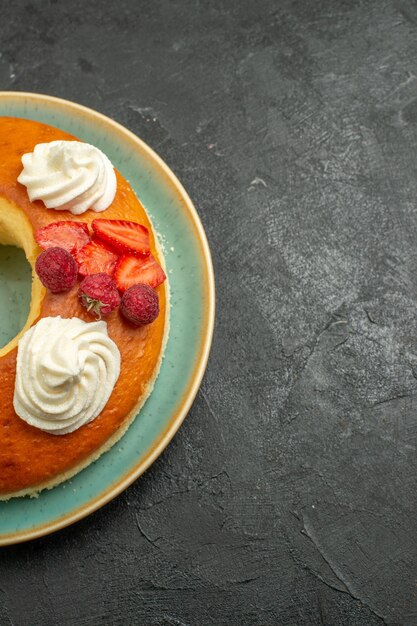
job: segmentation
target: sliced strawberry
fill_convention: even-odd
[[[115,266],[118,258],[118,255],[107,248],[99,241],[93,239],[78,252],[75,257],[78,264],[78,271],[81,276],[85,276],[98,273],[105,273],[111,276],[113,275]]]
[[[123,292],[130,287],[139,283],[148,285],[153,288],[155,288],[165,281],[166,276],[163,270],[154,257],[150,254],[146,259],[140,258],[129,255],[125,255],[119,258],[114,273],[114,279],[119,290]]]
[[[52,247],[59,247],[63,248],[71,254],[75,254],[90,241],[90,237],[87,223],[82,222],[72,221],[61,221],[51,223],[37,230],[35,234],[35,238],[38,244],[45,250]]]
[[[144,226],[134,222],[121,220],[95,219],[92,223],[92,227],[94,232],[97,237],[118,253],[146,257],[150,254],[149,235],[148,229]]]

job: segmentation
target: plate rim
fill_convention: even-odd
[[[172,415],[167,425],[147,451],[139,457],[138,462],[113,485],[85,504],[53,521],[43,524],[32,529],[0,535],[0,546],[18,544],[50,534],[77,522],[104,506],[121,493],[143,474],[161,454],[173,438],[187,415],[199,389],[207,364],[213,337],[215,317],[215,285],[212,259],[207,237],[194,204],[182,184],[170,168],[156,152],[144,141],[120,123],[105,115],[87,106],[62,98],[41,93],[20,91],[0,91],[0,100],[17,99],[46,102],[69,108],[92,117],[112,126],[138,144],[143,152],[158,165],[165,177],[181,198],[183,209],[188,213],[189,221],[193,228],[201,255],[203,274],[203,290],[205,297],[204,315],[196,362],[177,409]]]

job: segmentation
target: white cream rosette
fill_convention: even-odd
[[[91,421],[100,414],[107,403],[120,373],[120,354],[116,345],[107,334],[107,324],[103,321],[87,323],[77,317],[66,319],[58,317],[44,317],[26,332],[19,341],[14,396],[14,408],[19,417],[31,425],[52,434],[60,435],[70,433]]]
[[[31,201],[42,200],[47,208],[58,210],[67,210],[76,215],[84,213],[88,208],[100,213],[108,208],[114,199],[117,185],[115,171],[108,157],[99,149],[89,144],[77,141],[64,141],[58,140],[47,143],[37,144],[32,153],[27,153],[22,156],[23,169],[17,180],[27,188],[28,196]]]

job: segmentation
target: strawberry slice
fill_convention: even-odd
[[[119,258],[114,273],[114,279],[119,290],[123,292],[132,286],[139,283],[148,285],[153,288],[155,288],[165,281],[166,276],[163,270],[154,257],[150,254],[146,259],[140,258],[129,255],[125,255]]]
[[[90,241],[89,229],[87,224],[83,222],[71,221],[60,221],[58,222],[53,222],[37,230],[35,234],[35,238],[38,244],[45,250],[52,247],[59,247],[64,249],[71,254],[75,254]]]
[[[118,257],[118,255],[104,246],[101,242],[93,239],[82,248],[82,249],[78,251],[75,257],[78,265],[78,271],[80,275],[84,277],[88,275],[99,273],[105,273],[112,277]]]
[[[118,253],[146,257],[150,255],[149,232],[145,226],[134,222],[121,220],[96,219],[92,221],[92,227],[96,237],[101,240]]]

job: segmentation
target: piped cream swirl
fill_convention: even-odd
[[[110,206],[115,196],[117,185],[115,171],[108,157],[99,149],[89,144],[77,141],[67,141],[58,140],[47,143],[37,144],[32,153],[27,153],[22,156],[23,169],[17,180],[27,188],[28,196],[31,201],[42,200],[47,208],[58,210],[67,210],[74,214],[80,214],[89,209],[99,212],[103,211]]]
[[[14,394],[14,408],[19,417],[31,425],[47,432],[59,435],[70,433],[97,417],[106,405],[120,373],[120,354],[116,345],[107,334],[107,324],[103,321],[87,323],[76,317],[65,319],[58,317],[44,317],[26,332],[19,342],[18,347],[15,389]]]

